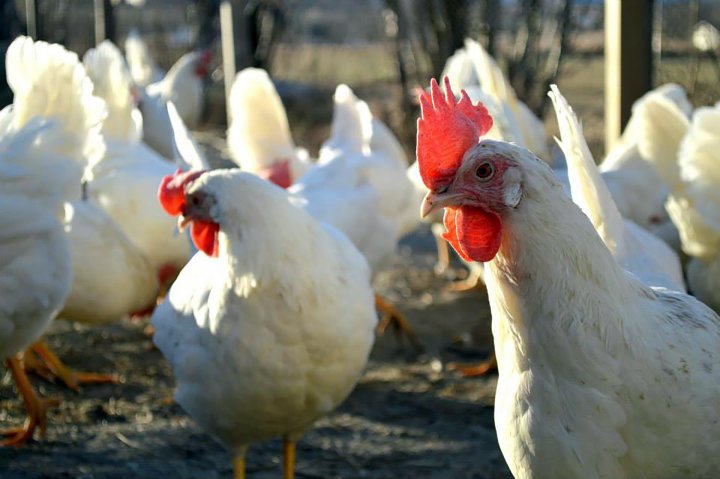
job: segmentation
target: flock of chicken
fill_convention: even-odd
[[[315,160],[293,143],[283,105],[267,73],[251,68],[237,74],[229,101],[228,147],[239,168],[211,170],[187,129],[197,124],[210,53],[186,54],[164,77],[156,71],[140,38],[131,35],[126,44],[126,58],[108,41],[79,58],[61,46],[18,37],[7,51],[8,82],[15,95],[13,104],[0,112],[0,357],[6,361],[29,412],[24,426],[6,433],[5,445],[20,445],[45,428],[48,401],[37,396],[25,373],[26,367],[53,373],[74,389],[83,382],[112,381],[114,377],[71,371],[39,340],[54,318],[102,325],[132,314],[152,314],[154,341],[171,364],[177,382],[176,400],[190,416],[231,451],[236,479],[245,477],[244,456],[249,444],[281,435],[284,445],[284,478],[294,477],[295,440],[348,397],[363,372],[378,327],[377,307],[408,330],[401,316],[371,289],[372,277],[395,251],[399,239],[428,220],[442,247],[446,240],[470,268],[470,285],[483,280],[490,300],[499,377],[495,413],[499,444],[516,478],[708,478],[720,475],[720,321],[711,308],[720,309],[720,168],[720,106],[693,109],[679,85],[664,85],[639,99],[624,135],[598,168],[590,153],[577,118],[557,87],[551,87],[565,165],[553,167],[543,125],[517,97],[492,58],[473,40],[448,60],[443,89],[435,82],[420,95],[417,159],[411,166],[395,136],[345,84],[336,87],[332,131]],[[449,255],[440,248],[440,268]]]

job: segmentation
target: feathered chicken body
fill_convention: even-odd
[[[185,219],[193,222],[191,234],[201,252],[197,253],[177,278],[166,301],[154,312],[155,342],[172,365],[178,385],[175,398],[194,419],[235,454],[241,457],[249,444],[282,435],[294,441],[318,419],[331,411],[349,394],[363,371],[373,341],[376,318],[370,281],[370,271],[365,260],[345,236],[295,207],[287,192],[251,174],[233,170],[218,170],[207,173],[192,172],[166,179],[160,189],[161,201],[170,214],[183,214]]]
[[[402,151],[392,133],[378,121],[374,120],[366,104],[358,99],[346,85],[340,85],[335,92],[335,107],[331,137],[323,144],[318,162],[289,189],[297,203],[317,219],[332,225],[346,234],[367,259],[374,271],[393,253],[400,237],[418,224],[416,194],[406,174],[407,165],[400,155]]]
[[[45,428],[45,403],[39,399],[27,380],[22,367],[14,356],[39,338],[60,309],[70,291],[72,279],[72,267],[68,240],[63,229],[64,215],[63,203],[79,197],[83,169],[96,149],[102,147],[102,142],[97,143],[100,124],[105,113],[103,103],[92,95],[92,86],[76,55],[60,47],[20,36],[9,46],[6,56],[8,83],[15,94],[13,104],[0,112],[0,238],[0,357],[10,368],[27,407],[29,416],[24,426],[16,431],[3,444],[21,444],[30,439],[36,427]]]
[[[71,255],[73,267],[73,286],[60,315],[63,319],[92,324],[106,324],[118,320],[126,314],[147,309],[155,304],[158,288],[156,273],[150,263],[110,217],[90,200],[80,200],[66,205],[66,222],[65,229],[71,245]]]
[[[228,144],[233,161],[246,171],[257,174],[282,187],[288,187],[313,165],[304,156],[299,153],[292,139],[286,113],[280,98],[271,79],[263,69],[246,68],[236,75],[228,102],[231,120],[227,134]]]
[[[190,128],[196,128],[201,118],[204,102],[204,93],[203,82],[208,73],[209,64],[212,58],[211,51],[195,51],[183,55],[170,69],[162,80],[148,85],[145,90],[149,97],[160,97],[166,102],[172,101],[185,125]]]
[[[449,240],[461,254],[472,260],[487,262],[486,282],[493,316],[493,331],[500,375],[496,397],[495,420],[500,446],[515,478],[671,478],[678,477],[711,478],[720,474],[720,462],[714,439],[720,436],[720,355],[720,317],[691,296],[661,288],[649,288],[618,265],[586,216],[563,192],[551,169],[528,150],[502,142],[472,139],[469,132],[481,133],[485,128],[469,115],[444,97],[435,83],[432,97],[424,98],[418,145],[418,157],[424,181],[431,190],[423,207],[426,212],[445,206]],[[464,144],[452,140],[466,137]]]
[[[130,94],[130,77],[119,50],[109,42],[104,42],[96,49],[91,50],[86,54],[85,61],[88,73],[98,87],[98,93],[110,104],[109,113],[103,129],[107,149],[101,161],[90,168],[87,175],[90,181],[88,192],[91,199],[96,201],[125,234],[157,272],[169,265],[179,270],[190,258],[190,246],[185,236],[175,234],[176,227],[175,222],[167,216],[155,199],[158,185],[164,176],[172,174],[177,167],[165,160],[140,141],[137,125],[132,119],[138,115]]]
[[[559,143],[565,156],[572,199],[590,219],[595,229],[619,265],[634,274],[645,284],[685,292],[685,288],[680,261],[676,253],[659,238],[630,221],[623,219],[596,165],[582,132],[582,128],[574,113],[557,87],[553,85],[549,94],[554,104],[562,140]]]
[[[137,30],[133,29],[129,32],[125,42],[125,55],[131,76],[134,83],[141,87],[160,81],[163,77],[163,73],[154,61],[147,45],[142,39]]]
[[[670,155],[675,160],[680,139],[687,128],[687,116],[693,111],[681,86],[666,83],[637,100],[633,106],[633,113],[620,139],[600,165],[603,177],[621,214],[638,225],[658,235],[669,244],[675,246],[679,243],[677,231],[673,226],[664,205],[669,193],[669,185],[666,174],[660,168],[656,157]],[[658,114],[657,104],[668,105],[671,115]]]
[[[673,221],[679,230],[683,249],[691,258],[687,266],[688,283],[691,291],[700,299],[717,311],[720,311],[720,216],[717,209],[720,204],[720,178],[717,167],[720,156],[720,134],[717,127],[720,117],[720,106],[699,108],[695,113],[679,148],[676,160],[671,153],[663,157],[659,155],[654,158],[661,160],[659,167],[664,173],[672,189],[671,195],[666,205]]]

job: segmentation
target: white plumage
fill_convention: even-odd
[[[670,157],[666,157],[663,169],[671,178],[672,193],[666,205],[673,221],[679,230],[683,249],[691,258],[687,266],[688,284],[690,289],[697,297],[717,311],[720,310],[720,215],[717,210],[720,203],[720,176],[717,171],[720,158],[720,133],[718,126],[720,119],[720,106],[699,108],[694,114],[686,135],[681,143],[677,163]]]
[[[118,320],[126,314],[145,310],[154,305],[158,290],[156,272],[148,261],[108,215],[100,208],[90,201],[79,200],[66,205],[66,231],[71,247],[71,255],[74,273],[72,290],[65,303],[60,315],[64,319],[92,324],[106,324]]]
[[[228,102],[231,121],[227,133],[228,145],[233,161],[246,171],[258,174],[268,173],[277,162],[288,161],[290,180],[293,182],[308,170],[313,164],[299,153],[292,139],[286,113],[281,100],[269,76],[263,69],[246,68],[236,75]]]
[[[163,73],[154,61],[147,45],[142,39],[136,29],[131,29],[125,41],[125,55],[129,69],[133,82],[142,88],[152,83],[160,81],[163,77]]]
[[[677,231],[672,225],[664,205],[669,193],[668,177],[659,167],[658,156],[670,155],[674,160],[682,134],[673,133],[674,127],[693,110],[689,103],[682,88],[673,84],[667,84],[659,87],[637,100],[633,106],[633,113],[620,139],[600,165],[600,170],[617,206],[624,218],[631,220],[640,226],[662,237],[664,241],[673,246],[678,246]],[[658,126],[655,110],[658,104],[667,105],[676,113],[673,117],[662,117],[662,122],[668,122],[666,126]]]
[[[448,60],[441,77],[448,76],[454,91],[458,91],[472,87],[478,87],[483,94],[492,99],[490,106],[497,105],[499,111],[492,112],[493,118],[502,117],[502,127],[499,133],[505,141],[511,141],[523,146],[534,152],[541,158],[549,162],[551,158],[548,150],[547,137],[542,121],[529,109],[525,103],[519,100],[513,88],[496,62],[480,43],[471,39],[465,39],[465,46],[457,51]]]
[[[101,161],[90,168],[87,175],[90,182],[88,189],[89,195],[113,220],[148,261],[155,271],[160,271],[165,265],[180,269],[190,258],[190,246],[185,236],[177,234],[175,222],[165,214],[156,199],[157,189],[162,177],[174,173],[176,166],[165,160],[141,142],[135,124],[132,120],[136,113],[129,94],[130,79],[119,50],[109,42],[105,42],[97,48],[89,51],[85,58],[88,73],[98,87],[98,93],[111,105],[119,105],[111,108],[103,131],[107,149]],[[122,130],[112,125],[123,125]]]
[[[102,145],[99,135],[100,123],[105,113],[103,102],[92,96],[92,86],[76,55],[60,47],[20,36],[9,47],[6,54],[8,81],[15,95],[13,104],[0,112],[0,299],[0,358],[6,360],[16,379],[28,411],[29,421],[2,444],[21,444],[31,438],[36,427],[44,429],[46,421],[45,411],[46,405],[23,379],[24,371],[14,356],[38,340],[62,306],[70,291],[73,275],[69,244],[63,228],[64,216],[63,203],[80,197],[83,169]]]
[[[72,171],[75,159],[54,153],[47,147],[68,136],[58,122],[33,116],[30,121],[18,128],[9,128],[6,122],[0,130],[0,180],[3,191],[0,195],[0,273],[0,358],[5,359],[23,350],[40,337],[64,302],[70,290],[72,271],[68,241],[63,230],[62,202],[65,198],[65,189],[72,179],[46,182],[46,191],[35,190],[33,186],[44,174],[44,163],[49,162]],[[8,50],[11,60],[17,53],[17,42]],[[9,106],[0,115],[12,114],[13,107]],[[26,195],[20,192],[27,186]],[[79,174],[75,179],[79,187]]]
[[[406,174],[407,164],[400,155],[401,151],[390,131],[373,118],[365,102],[359,101],[347,86],[341,84],[335,91],[335,106],[331,137],[322,145],[319,161],[288,190],[297,200],[298,204],[318,220],[332,225],[346,234],[367,259],[375,272],[394,251],[400,237],[419,223],[416,193]]]
[[[720,434],[720,405],[715,399],[720,392],[720,318],[702,303],[683,293],[647,286],[621,268],[582,211],[567,197],[549,167],[531,153],[515,145],[485,139],[466,153],[450,188],[433,193],[432,207],[469,205],[500,217],[500,243],[486,266],[485,280],[490,300],[499,375],[495,404],[495,423],[501,450],[514,476],[519,479],[540,478],[712,478],[720,474],[715,438]],[[494,171],[503,171],[484,183],[462,174],[485,162],[494,164]],[[470,230],[462,241],[473,241]],[[508,195],[520,188],[522,196]]]
[[[220,225],[218,258],[197,253],[179,275],[166,300],[154,313],[155,342],[172,365],[177,381],[176,401],[205,429],[240,457],[250,443],[282,435],[294,441],[322,416],[332,411],[351,391],[363,371],[373,340],[376,321],[368,264],[345,236],[295,207],[285,191],[253,175],[235,170],[219,170],[206,173],[185,188],[185,197],[212,198],[206,211]]]
[[[162,80],[147,85],[145,93],[150,97],[159,97],[165,102],[172,101],[177,109],[178,113],[187,127],[192,129],[197,127],[203,110],[204,98],[203,80],[207,72],[210,55],[209,51],[196,51],[185,54],[172,65]]]
[[[555,108],[561,135],[560,145],[564,153],[567,165],[568,177],[573,200],[589,218],[598,234],[619,264],[646,284],[685,292],[685,288],[680,261],[675,252],[661,240],[629,220],[624,220],[617,208],[593,159],[582,132],[582,128],[574,113],[557,87],[553,85],[549,94]]]

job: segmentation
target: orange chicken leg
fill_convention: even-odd
[[[286,437],[283,437],[283,479],[294,479],[295,453],[295,442]]]
[[[116,383],[120,381],[119,376],[112,374],[108,375],[82,372],[75,371],[67,367],[47,346],[43,341],[39,341],[30,346],[30,351],[38,355],[45,364],[51,375],[59,378],[70,390],[79,391],[82,384]]]
[[[6,359],[6,365],[11,372],[19,392],[23,399],[28,415],[24,425],[22,427],[0,432],[0,435],[8,438],[0,441],[0,445],[5,446],[20,446],[24,444],[33,437],[35,429],[39,428],[42,437],[45,433],[47,420],[46,417],[46,411],[47,407],[54,406],[59,403],[57,400],[40,398],[32,386],[25,372],[23,365],[18,357]]]
[[[419,343],[419,339],[408,323],[403,314],[388,301],[376,293],[375,294],[375,301],[376,307],[382,314],[381,319],[377,327],[377,333],[381,335],[384,334],[388,327],[392,324],[398,331],[404,333],[413,343]]]

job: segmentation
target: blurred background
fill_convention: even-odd
[[[439,75],[448,56],[463,45],[464,37],[476,38],[495,56],[522,100],[544,119],[550,134],[556,130],[546,94],[549,84],[556,82],[581,117],[590,146],[598,159],[604,152],[604,3],[600,0],[232,0],[236,69],[253,66],[269,70],[287,106],[294,137],[313,152],[326,136],[331,113],[331,92],[338,83],[348,83],[402,139],[410,152],[414,149],[416,107],[412,104],[412,87],[428,84],[429,78]],[[80,54],[95,44],[94,11],[98,2],[105,10],[106,36],[122,47],[125,37],[134,28],[144,38],[161,68],[166,69],[186,51],[209,46],[220,52],[219,0],[0,0],[0,53],[15,35],[26,32],[28,4],[36,8],[37,38],[64,45]],[[673,81],[684,86],[695,105],[713,103],[720,95],[720,3],[716,0],[655,0],[652,10],[652,80],[655,85]],[[218,60],[207,89],[203,130],[224,131],[226,118],[224,99],[222,61]],[[0,104],[10,103],[11,95],[4,84],[0,88]]]

